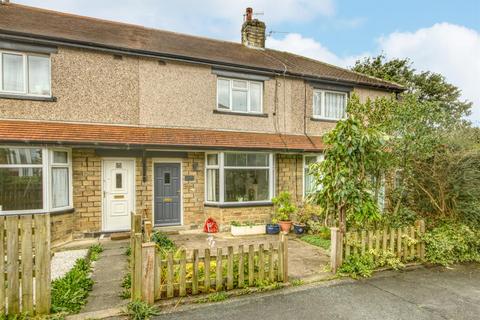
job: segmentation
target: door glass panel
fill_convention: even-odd
[[[170,176],[170,172],[165,172],[164,175],[164,183],[166,184],[170,184],[170,179],[171,181]]]
[[[123,180],[123,176],[122,173],[117,173],[116,176],[116,188],[118,189],[122,189]]]

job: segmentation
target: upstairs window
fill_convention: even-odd
[[[338,120],[346,118],[347,93],[341,92],[321,90],[315,90],[313,96],[313,118],[332,120]]]
[[[248,113],[262,113],[262,106],[263,86],[262,82],[236,79],[218,78],[217,83],[217,107],[219,110],[228,111]]]
[[[7,94],[47,97],[51,96],[50,81],[50,58],[48,55],[30,54],[6,51],[0,51],[0,93]]]

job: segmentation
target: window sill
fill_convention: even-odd
[[[228,111],[224,111],[216,109],[212,111],[215,114],[234,115],[243,116],[260,117],[267,118],[268,116],[268,114],[264,113],[250,113],[242,112]]]
[[[234,203],[236,202],[228,203],[204,203],[205,207],[210,207],[227,208],[248,207],[256,207],[273,206],[273,203],[270,201],[266,201],[262,202],[246,202]]]
[[[0,93],[0,99],[7,99],[22,100],[37,101],[54,102],[58,101],[56,97],[42,97],[36,96],[22,95],[8,94]]]
[[[63,209],[55,211],[51,211],[50,214],[52,216],[64,214],[73,213],[75,212],[75,209],[73,208],[65,208],[67,209]]]
[[[343,119],[333,119],[325,118],[315,117],[311,117],[310,120],[313,121],[324,122],[328,122],[335,123],[341,120],[345,120]]]

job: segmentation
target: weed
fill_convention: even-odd
[[[304,281],[300,279],[295,279],[291,282],[292,286],[300,286],[304,284]]]
[[[132,256],[131,255],[131,248],[130,246],[126,248],[124,254],[128,257]]]
[[[176,249],[176,246],[174,242],[170,239],[168,237],[165,233],[159,231],[155,231],[151,236],[151,241],[156,242],[157,246],[165,250],[172,250],[172,251]]]
[[[120,295],[123,299],[127,299],[131,297],[131,275],[132,274],[128,273],[124,275],[121,286],[124,288],[121,294]]]
[[[94,244],[89,248],[90,254],[90,260],[93,261],[97,261],[99,257],[99,255],[104,249],[102,245],[100,244]]]
[[[228,299],[229,296],[224,292],[217,292],[209,295],[205,298],[198,300],[197,303],[206,303],[210,302],[211,303],[216,302],[220,302],[225,300]]]
[[[151,317],[159,314],[159,309],[144,302],[139,300],[135,300],[127,304],[127,305],[125,313],[130,319],[135,320],[146,320],[151,319]]]

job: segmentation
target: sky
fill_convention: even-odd
[[[443,74],[450,82],[462,89],[462,99],[474,102],[470,119],[480,127],[480,0],[404,0],[400,1],[344,0],[206,0],[199,1],[187,0],[100,0],[96,1],[74,0],[10,0],[13,2],[72,13],[125,22],[161,29],[225,40],[239,42],[241,25],[246,7],[252,7],[257,18],[265,22],[267,26],[267,47],[296,53],[343,67],[350,67],[358,59],[383,53],[389,58],[410,58],[415,68],[420,71],[429,70]]]

